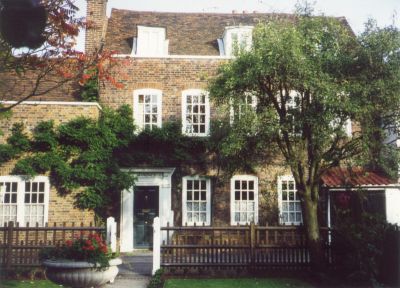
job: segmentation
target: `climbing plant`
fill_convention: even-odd
[[[52,184],[56,187],[59,193],[66,194],[76,191],[75,205],[80,208],[94,210],[98,216],[105,216],[114,212],[118,207],[113,200],[118,199],[120,191],[133,187],[135,179],[134,175],[124,172],[122,168],[136,167],[145,165],[155,167],[176,167],[176,173],[197,173],[202,174],[214,168],[222,180],[222,172],[228,177],[236,171],[251,171],[257,163],[258,147],[252,144],[251,137],[238,137],[236,133],[246,134],[247,132],[234,132],[234,127],[226,120],[213,121],[210,137],[192,137],[182,134],[181,124],[173,121],[164,123],[162,128],[154,128],[150,130],[136,131],[133,122],[131,109],[127,106],[122,106],[118,110],[104,109],[98,120],[80,117],[56,127],[52,121],[40,122],[33,130],[31,136],[27,135],[22,124],[15,124],[5,144],[0,145],[0,161],[4,163],[12,159],[17,159],[13,174],[32,176],[48,173]],[[242,158],[235,157],[235,143],[232,139],[248,141],[248,153]],[[231,149],[220,143],[231,143]]]

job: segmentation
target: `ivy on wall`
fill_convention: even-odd
[[[105,216],[118,210],[120,191],[134,186],[135,176],[120,170],[124,168],[145,166],[160,167],[176,167],[177,173],[185,174],[195,170],[199,174],[205,174],[211,169],[217,170],[220,178],[229,177],[236,171],[251,173],[261,158],[256,147],[246,131],[235,132],[229,121],[220,120],[213,122],[210,137],[190,137],[182,134],[181,124],[176,122],[165,122],[162,128],[155,128],[135,133],[131,109],[127,106],[122,106],[117,110],[104,109],[101,117],[97,120],[81,117],[55,127],[52,121],[41,122],[35,127],[30,138],[25,132],[22,124],[13,125],[11,136],[7,139],[7,143],[0,145],[0,159],[1,163],[14,159],[18,159],[12,174],[33,176],[48,173],[51,181],[61,195],[76,191],[75,205],[80,208],[94,210],[98,216]],[[236,150],[238,140],[245,149]],[[243,145],[242,141],[247,141],[247,145]]]

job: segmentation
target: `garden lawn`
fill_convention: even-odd
[[[285,288],[296,287],[313,288],[314,286],[306,282],[297,279],[283,278],[251,278],[253,279],[245,278],[238,278],[236,279],[171,279],[167,280],[165,284],[165,288],[210,288],[208,287],[217,288],[262,288],[266,287],[271,288],[279,288],[283,287]]]
[[[49,281],[45,280],[32,281],[28,280],[0,280],[0,288],[57,288],[55,287],[60,288],[60,286],[53,283]]]

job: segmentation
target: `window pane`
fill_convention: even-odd
[[[199,182],[201,182],[201,188],[202,190],[206,190],[206,182],[207,181],[203,180]]]
[[[193,181],[192,180],[188,180],[187,183],[187,189],[190,190],[192,189],[193,185]]]
[[[248,202],[247,205],[247,211],[254,211],[255,205],[255,203],[253,202]]]
[[[295,213],[289,213],[289,222],[291,223],[295,222]]]
[[[235,200],[240,200],[240,191],[235,191]]]
[[[200,213],[197,212],[193,213],[193,222],[199,222],[199,214]]]
[[[240,189],[240,182],[241,181],[237,180],[235,182],[235,189],[238,190]]]
[[[194,202],[193,205],[193,211],[199,211],[199,203],[198,202]]]
[[[235,211],[240,211],[240,201],[235,201]]]
[[[12,192],[17,192],[17,182],[13,182],[12,185]]]
[[[284,202],[282,204],[282,209],[283,211],[287,211],[288,209],[288,203]]]
[[[142,95],[138,95],[138,102],[140,103],[144,103],[144,95],[140,94]]]
[[[151,99],[151,96],[149,95],[145,95],[145,103],[150,103]],[[148,106],[147,104],[146,106]]]
[[[37,192],[38,190],[38,183],[37,182],[33,182],[32,185],[32,192]]]
[[[242,181],[242,189],[247,189],[247,181]]]
[[[205,201],[206,199],[206,191],[202,191],[201,194],[201,199],[199,199]]]
[[[206,222],[206,213],[200,213],[200,221],[202,222]]]
[[[200,211],[206,211],[206,202],[201,202],[200,205]]]
[[[197,190],[199,189],[199,182],[200,181],[196,180],[194,182],[194,189]]]
[[[247,192],[242,192],[242,200],[247,200]]]
[[[240,213],[236,212],[235,215],[235,222],[240,222]]]
[[[199,193],[200,192],[196,191],[194,193],[194,200],[199,200]]]
[[[25,182],[25,191],[28,192],[31,190],[31,183],[29,182]]]
[[[193,213],[187,213],[187,220],[188,222],[192,222],[193,221],[192,214]]]
[[[45,183],[43,182],[39,182],[39,192],[43,192],[42,193],[44,192]]]
[[[203,125],[201,125],[199,131],[201,133],[205,133],[205,126]]]
[[[254,190],[254,181],[249,181],[249,190]]]
[[[17,203],[17,194],[14,194],[13,192],[11,199],[11,203]]]
[[[249,200],[254,200],[254,192],[249,192]]]
[[[289,192],[289,200],[294,200],[294,192]]]
[[[187,204],[187,211],[192,211],[193,209],[192,204],[193,203],[188,201]]]

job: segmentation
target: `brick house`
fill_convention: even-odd
[[[124,64],[116,68],[126,75],[123,90],[104,85],[100,92],[100,104],[117,109],[122,103],[132,106],[135,124],[141,129],[163,126],[167,121],[179,121],[182,126],[182,132],[192,137],[205,137],[209,136],[210,122],[222,112],[209,101],[206,89],[209,77],[213,76],[220,64],[231,60],[236,42],[246,47],[251,44],[252,28],[261,21],[272,21],[277,18],[292,18],[291,14],[263,14],[257,13],[241,14],[172,13],[142,12],[113,9],[110,18],[105,17],[107,0],[88,0],[87,19],[94,25],[86,34],[86,53],[103,46],[107,49],[116,50]],[[137,175],[136,186],[128,191],[122,191],[121,200],[121,209],[119,217],[119,233],[121,253],[151,246],[152,220],[156,215],[160,217],[161,225],[203,225],[221,226],[243,224],[253,222],[260,224],[298,225],[302,223],[300,202],[296,194],[296,186],[288,168],[278,155],[275,160],[259,167],[256,174],[237,173],[223,183],[216,186],[216,172],[212,169],[205,171],[190,169],[184,173],[176,173],[176,167],[126,167],[127,171]],[[70,196],[63,198],[52,189],[47,177],[41,176],[32,180],[30,185],[23,185],[23,179],[16,176],[8,176],[13,163],[8,163],[0,168],[0,183],[8,200],[0,204],[0,223],[9,220],[52,222],[64,219],[94,219],[91,213],[74,209]],[[76,102],[72,96],[64,101],[36,101],[26,102],[16,107],[12,119],[1,123],[0,128],[7,130],[13,122],[23,121],[32,129],[39,120],[53,119],[58,123],[82,115],[97,117],[101,111],[99,104]],[[400,215],[395,206],[399,200],[398,186],[385,177],[373,172],[367,174],[357,170],[356,179],[352,186],[379,192],[379,209],[383,209],[389,221],[400,224]],[[347,190],[349,177],[346,171],[338,169],[324,177],[324,187],[333,191],[342,192]],[[34,215],[20,194],[36,194],[42,200]],[[330,214],[323,215],[324,225],[330,224]],[[247,101],[248,106],[257,105],[251,97]],[[350,122],[346,130],[351,134],[352,126]],[[330,194],[326,193],[325,200],[330,202]],[[324,211],[329,211],[330,203]],[[13,194],[17,195],[14,203]]]

